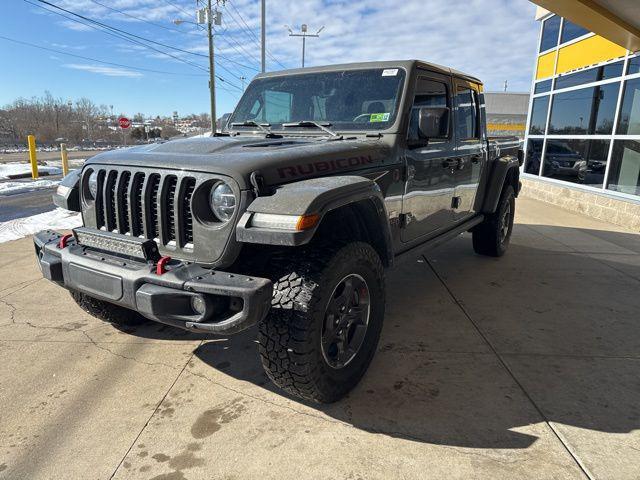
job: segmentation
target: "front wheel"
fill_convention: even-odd
[[[297,396],[320,403],[329,403],[339,400],[358,383],[368,368],[376,349],[383,323],[385,303],[384,270],[378,254],[370,245],[357,242],[338,248],[321,249],[309,247],[301,251],[287,262],[276,266],[281,272],[274,277],[274,294],[270,313],[259,325],[259,348],[263,366],[267,374],[276,385]]]
[[[503,188],[496,212],[487,216],[484,221],[473,229],[472,234],[473,248],[476,253],[482,255],[497,257],[503,256],[508,247],[510,240],[513,228],[515,213],[515,192],[512,185],[507,185]]]

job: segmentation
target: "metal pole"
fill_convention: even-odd
[[[213,15],[212,6],[212,0],[208,0],[208,12],[207,25],[209,49],[210,91],[211,111],[211,124],[212,136],[215,136],[216,132],[216,122],[217,124],[216,111],[215,86],[215,74],[214,51],[213,26],[212,25],[213,20],[212,15]]]
[[[28,135],[29,158],[30,160],[32,175],[32,179],[37,179],[39,175],[37,161],[36,146],[35,135]]]
[[[266,0],[261,0],[261,68],[263,74],[266,70]]]
[[[306,67],[305,66],[305,53],[306,41],[306,37],[307,36],[303,35],[302,50],[302,68]]]
[[[60,145],[61,159],[63,174],[65,176],[69,173],[68,160],[67,148],[66,143],[61,143]]]

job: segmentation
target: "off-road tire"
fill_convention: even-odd
[[[369,366],[377,347],[383,323],[385,304],[384,268],[376,251],[367,243],[356,242],[338,246],[325,245],[305,248],[274,264],[274,291],[270,313],[259,325],[259,348],[262,364],[269,378],[279,387],[296,396],[319,403],[329,403],[339,400],[357,385]],[[336,286],[345,276],[360,275],[365,281],[370,293],[369,322],[363,342],[354,358],[340,369],[332,368],[326,360],[321,347],[322,330],[325,319],[325,310]]]
[[[478,254],[487,256],[500,257],[505,253],[508,247],[512,233],[515,213],[515,192],[512,185],[507,185],[503,188],[496,212],[486,217],[484,221],[473,229],[472,234],[472,239],[474,251]],[[506,221],[506,237],[503,233],[503,228]]]
[[[99,319],[116,325],[129,326],[140,325],[149,321],[138,313],[134,311],[95,298],[77,291],[70,291],[71,296],[81,309],[93,316]]]

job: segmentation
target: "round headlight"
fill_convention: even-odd
[[[91,196],[91,198],[95,200],[98,192],[98,173],[97,171],[93,171],[90,175],[88,181],[88,189]]]
[[[236,197],[231,188],[227,183],[219,182],[212,188],[210,196],[210,205],[213,212],[220,221],[227,221],[232,218],[236,207]]]

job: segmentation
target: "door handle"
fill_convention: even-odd
[[[449,159],[443,160],[442,165],[443,168],[455,168],[457,167],[459,163],[459,159],[453,158]]]

